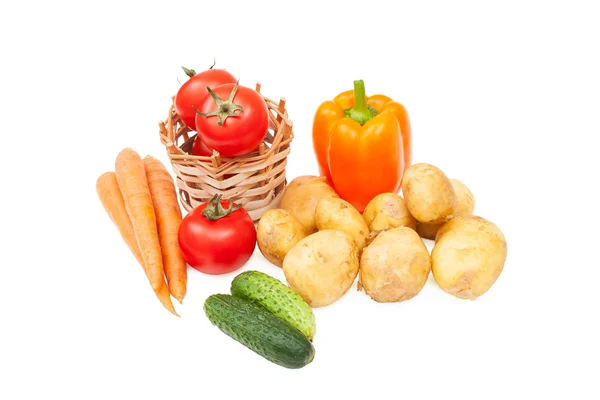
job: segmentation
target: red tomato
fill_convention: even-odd
[[[194,155],[199,156],[212,156],[213,154],[212,150],[208,148],[198,135],[197,135],[194,140],[192,145],[192,149],[191,153]],[[259,148],[257,147],[251,152],[259,152]],[[230,175],[225,175],[225,179],[228,176],[232,176]]]
[[[202,141],[198,135],[197,135],[193,142],[192,149],[192,155],[199,156],[212,156],[212,150],[209,149]]]
[[[231,207],[229,201],[222,201],[216,196],[210,201],[197,207],[184,217],[179,227],[178,240],[185,261],[192,267],[201,272],[209,274],[223,274],[237,270],[247,262],[253,253],[256,245],[256,230],[253,222],[246,210],[239,208]],[[216,207],[219,201],[222,207]]]
[[[196,114],[196,128],[204,143],[210,148],[217,150],[223,157],[236,157],[250,153],[256,149],[262,141],[268,129],[268,109],[265,101],[260,94],[253,89],[229,83],[212,88],[214,94],[205,97],[197,110],[204,115]]]
[[[196,130],[195,120],[196,114],[194,108],[198,108],[204,98],[208,95],[207,86],[213,88],[226,83],[234,83],[237,81],[235,77],[227,71],[220,69],[213,69],[212,68],[196,74],[192,71],[190,72],[191,78],[183,84],[176,95],[174,103],[175,109],[183,122],[187,126],[192,130]],[[187,74],[189,70],[184,69]]]

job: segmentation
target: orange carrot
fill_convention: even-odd
[[[178,242],[178,232],[182,217],[173,180],[166,168],[160,161],[153,157],[147,155],[143,160],[149,187],[157,220],[157,226],[162,253],[163,265],[169,288],[171,294],[181,303],[186,293],[187,275],[187,266],[180,249]]]
[[[119,188],[122,194],[125,206],[130,219],[145,266],[149,281],[158,298],[166,308],[174,314],[178,316],[171,301],[170,295],[164,279],[164,273],[155,213],[145,171],[144,164],[139,154],[130,148],[126,148],[118,154],[115,164],[115,172]]]
[[[143,259],[139,249],[133,228],[126,210],[123,198],[117,183],[115,172],[106,172],[99,177],[96,184],[97,193],[105,210],[114,224],[118,229],[123,239],[140,264],[145,269]]]

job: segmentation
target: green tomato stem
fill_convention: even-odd
[[[192,77],[196,75],[196,71],[192,69],[188,69],[188,68],[182,66],[182,68],[187,76],[191,78]]]
[[[202,215],[211,221],[215,221],[219,219],[223,218],[229,215],[238,209],[242,207],[241,205],[234,205],[233,202],[230,202],[229,206],[226,210],[221,204],[221,199],[222,195],[214,195],[209,202],[206,208],[202,211]]]
[[[228,117],[232,117],[238,116],[242,113],[243,107],[239,105],[233,103],[234,98],[239,86],[239,79],[232,90],[228,99],[224,102],[208,85],[206,88],[210,95],[213,99],[217,105],[217,109],[213,111],[206,113],[201,112],[195,109],[196,113],[205,117],[217,116],[218,120],[218,125],[221,126],[223,125]]]

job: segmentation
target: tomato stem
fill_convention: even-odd
[[[377,110],[367,104],[367,99],[365,87],[363,80],[354,80],[354,107],[344,110],[345,117],[351,118],[357,122],[362,125],[374,117],[378,114]]]
[[[181,66],[187,76],[191,78],[197,74],[195,70],[186,68],[186,67]],[[216,64],[216,60],[217,59],[213,58],[213,63],[208,69],[210,70],[214,68]]]
[[[205,113],[195,110],[198,114],[205,117],[216,116],[218,117],[218,125],[221,126],[223,125],[228,117],[235,116],[239,116],[243,110],[242,106],[234,104],[233,101],[234,98],[239,86],[239,78],[235,85],[230,94],[229,98],[225,102],[220,98],[216,94],[211,88],[207,86],[207,90],[217,105],[217,109],[211,112]]]
[[[192,77],[196,75],[196,71],[192,69],[188,69],[188,68],[182,66],[182,68],[187,76],[191,78]]]
[[[221,203],[221,199],[222,195],[215,195],[209,202],[206,208],[202,211],[202,215],[211,221],[215,221],[219,219],[223,218],[229,215],[238,209],[242,207],[241,205],[235,205],[231,201],[227,209],[223,208]]]

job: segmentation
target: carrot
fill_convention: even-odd
[[[157,225],[162,255],[163,265],[169,288],[171,294],[181,303],[186,293],[187,275],[187,266],[180,249],[178,242],[178,232],[182,217],[173,180],[166,168],[160,161],[153,157],[147,155],[143,160],[149,187],[157,220]]]
[[[144,164],[139,154],[130,148],[126,148],[118,154],[115,164],[115,172],[119,188],[122,194],[125,206],[131,222],[144,263],[149,281],[158,298],[169,311],[178,316],[173,306],[164,278],[163,266],[155,213],[145,171]]]
[[[140,264],[145,269],[143,259],[139,249],[133,228],[126,210],[123,198],[117,183],[115,172],[106,172],[99,177],[96,183],[96,187],[97,193],[104,208],[112,221],[118,229],[123,239]]]

